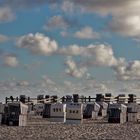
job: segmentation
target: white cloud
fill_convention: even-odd
[[[60,28],[63,29],[67,29],[65,28],[69,27],[69,24],[67,20],[65,19],[60,15],[56,16],[54,16],[50,18],[46,25],[45,24],[44,29],[49,30]]]
[[[93,64],[99,66],[113,66],[117,64],[117,60],[114,55],[114,53],[111,47],[112,46],[101,44],[97,45],[89,45],[87,48],[87,52],[85,52],[86,55],[93,56],[95,59],[95,63],[93,60]]]
[[[18,64],[19,63],[16,56],[10,55],[5,55],[4,58],[4,65],[10,67],[16,67]]]
[[[91,61],[87,62],[88,65],[99,66],[111,66],[116,65],[117,61],[117,60],[114,55],[114,53],[111,46],[110,45],[102,44],[95,44],[97,45],[91,44],[87,46],[82,46],[76,45],[76,44],[65,47],[60,47],[58,48],[57,42],[54,40],[50,40],[50,38],[41,33],[37,33],[35,34],[30,34],[22,36],[18,38],[16,43],[18,48],[25,48],[29,49],[31,53],[35,54],[46,55],[51,55],[56,54],[60,55],[73,56],[80,56],[90,58]]]
[[[108,28],[113,31],[119,33],[124,36],[130,36],[132,37],[137,36],[137,38],[140,34],[140,27],[139,29],[140,23],[140,14],[139,16],[140,10],[140,1],[138,0],[117,0],[91,0],[81,0],[79,1],[71,0],[75,6],[79,7],[80,4],[82,10],[86,12],[91,12],[99,14],[101,16],[106,16],[111,15],[112,17],[112,19],[109,24]]]
[[[78,78],[82,78],[86,73],[87,72],[87,68],[85,67],[81,67],[79,68],[75,62],[76,61],[73,61],[70,57],[65,63],[65,65],[69,68],[65,69],[66,74],[70,75],[70,76]]]
[[[62,93],[60,88],[59,85],[58,85],[51,79],[46,75],[44,75],[43,74],[42,79],[39,84],[37,84],[38,87],[38,85],[42,87],[43,87],[43,90],[46,89],[48,93],[49,90],[49,94],[54,92],[54,94],[61,93]],[[41,88],[41,90],[42,90],[42,89]]]
[[[20,86],[29,86],[29,82],[24,80],[17,82],[17,84],[15,85]]]
[[[64,12],[71,13],[75,14],[80,11],[91,12],[99,14],[101,16],[106,16],[111,15],[113,19],[110,23],[108,28],[115,32],[119,33],[124,36],[137,36],[137,38],[140,34],[139,24],[140,24],[139,18],[140,8],[140,1],[138,0],[89,0],[46,0],[41,0],[43,1],[35,0],[37,1],[31,0],[27,0],[21,1],[13,0],[11,4],[11,0],[6,0],[3,2],[1,2],[0,19],[1,22],[10,21],[14,19],[15,17],[11,9],[15,9],[28,7],[29,8],[33,6],[37,7],[38,6],[45,4],[49,4],[50,5],[54,4],[59,5],[58,7],[62,9]],[[47,29],[52,28],[52,29],[58,27],[63,28],[67,28],[69,25],[65,19],[60,16],[55,16],[53,17],[52,18],[52,22],[50,18],[50,20],[46,26],[45,26]]]
[[[72,85],[71,81],[69,81],[65,80],[64,82],[64,86],[69,87],[73,86]]]
[[[0,43],[3,42],[5,42],[9,40],[9,38],[7,36],[0,34]]]
[[[114,69],[117,79],[120,80],[140,80],[140,62],[139,60],[135,60],[133,61],[127,62],[124,60],[120,60],[117,65],[112,68]]]
[[[8,7],[0,7],[0,23],[7,22],[9,22],[15,19],[15,16],[11,9]]]
[[[78,1],[72,0],[70,1],[76,4],[75,5],[79,6],[80,4],[81,6],[81,8],[88,12],[95,12],[101,14],[99,15],[104,15],[113,14],[111,15],[125,14],[129,12],[129,13],[132,12],[130,13],[135,13],[139,11],[140,1],[138,0],[123,0],[125,1],[120,0],[114,1],[116,0],[111,1],[113,0],[86,0],[87,1],[83,0]]]
[[[90,45],[82,47],[83,46],[73,45],[63,48],[60,48],[58,53],[63,55],[72,56],[78,56],[78,55],[80,56],[89,57],[91,58],[89,62],[87,62],[88,65],[99,66],[112,66],[117,64],[117,59],[115,58],[114,53],[111,47],[111,46],[103,44],[100,44],[96,45],[90,44]]]
[[[47,77],[49,76],[43,75],[42,78],[43,83],[47,84],[45,85],[49,84],[56,85],[54,84],[56,83],[49,78]]]
[[[140,10],[140,1],[138,0],[93,0],[41,0],[43,1],[35,0],[37,1],[31,0],[27,0],[21,1],[13,0],[11,4],[11,2],[10,0],[6,0],[3,2],[1,2],[2,7],[7,6],[9,6],[14,9],[21,8],[29,8],[33,6],[39,6],[44,4],[48,4],[50,5],[54,4],[59,5],[59,9],[61,6],[61,8],[64,12],[71,13],[75,14],[80,11],[90,12],[96,13],[100,15],[101,16],[106,16],[110,15],[114,18],[113,19],[110,24],[111,24],[111,27],[109,26],[112,30],[113,31],[120,33],[121,35],[130,36],[135,36],[139,35],[139,31],[140,33],[138,26],[134,26],[137,25],[139,25],[139,20],[136,19],[136,21],[134,18],[139,16]],[[54,26],[63,28],[67,27],[67,24],[65,24],[66,21],[60,17],[58,19],[55,17],[57,20],[54,22],[50,22],[50,27]],[[131,22],[129,22],[132,25],[128,25],[128,23],[126,20],[129,20],[134,19],[133,23]],[[61,20],[63,22],[58,22]],[[124,27],[126,28],[122,28],[122,26]],[[64,27],[61,26],[64,25]],[[13,12],[8,12],[11,13]],[[10,14],[5,14],[8,15]],[[128,33],[127,31],[128,28]],[[116,24],[117,22],[117,26]]]
[[[73,3],[69,1],[63,1],[62,6],[61,7],[64,12],[67,12],[74,13],[75,9],[74,3]]]
[[[63,90],[65,91],[64,93],[68,92],[72,93],[76,93],[75,92],[80,94],[80,95],[84,94],[85,96],[92,95],[92,97],[94,97],[96,93],[103,92],[103,93],[106,92],[110,91],[108,87],[105,83],[98,82],[94,80],[83,80],[77,83],[74,83],[70,81],[64,81]]]
[[[82,55],[82,54],[84,50],[84,48],[79,46],[75,44],[73,45],[71,45],[67,47],[59,48],[58,53],[62,55],[73,56]]]
[[[88,89],[93,90],[97,92],[107,92],[108,90],[108,88],[105,84],[104,82],[104,84],[96,81],[94,80],[91,80],[87,81],[87,86],[86,84],[87,88]]]
[[[76,32],[74,35],[76,38],[83,39],[96,39],[100,37],[99,33],[98,33],[94,31],[93,30],[91,27],[87,26],[81,29],[81,30]]]
[[[112,49],[111,46],[103,44],[101,44],[95,45],[91,44],[89,45],[84,47],[84,46],[73,45],[63,48],[59,49],[59,54],[69,56],[80,56],[85,57],[86,61],[84,61],[80,62],[78,66],[77,65],[73,60],[69,59],[66,62],[67,67],[68,65],[68,69],[66,69],[66,73],[74,77],[82,77],[82,76],[87,74],[87,67],[95,67],[93,66],[100,67],[106,67],[110,68],[115,72],[115,76],[116,76],[118,80],[140,80],[140,62],[139,60],[135,60],[128,62],[124,59],[126,58],[116,58]]]
[[[34,34],[30,33],[30,34],[22,36],[18,38],[16,43],[17,45],[17,47],[21,48],[25,48],[29,49],[31,53],[35,54],[46,55],[50,55],[56,52],[58,47],[58,46],[55,40],[52,40],[48,37],[43,34],[39,33]]]
[[[109,28],[113,31],[118,33],[124,36],[137,37],[139,37],[140,35],[140,15],[127,15],[129,16],[124,15],[126,16],[121,16],[117,17],[115,16],[109,25]]]
[[[95,45],[91,44],[87,46],[83,46],[73,45],[63,48],[60,48],[59,50],[59,54],[69,56],[78,56],[85,57],[85,60],[80,62],[77,66],[76,62],[71,59],[68,59],[65,63],[68,68],[64,71],[69,75],[75,77],[80,78],[84,76],[88,76],[88,74],[90,78],[92,76],[88,73],[87,72],[87,68],[90,67],[107,67],[111,69],[115,72],[115,76],[116,76],[118,80],[140,80],[140,61],[138,60],[136,60],[129,62],[126,61],[125,58],[116,58],[114,55],[114,53],[111,46],[110,45],[100,44]]]

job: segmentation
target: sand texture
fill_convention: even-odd
[[[44,120],[40,121],[35,120],[28,123],[28,126],[24,127],[3,126],[0,126],[0,140],[95,140],[102,140],[100,139],[107,140],[140,140],[140,124],[127,123],[125,124],[110,124],[106,122],[97,122],[90,120],[91,121],[86,121],[85,120],[83,124],[68,124],[54,123],[50,123]]]

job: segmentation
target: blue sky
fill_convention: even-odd
[[[93,91],[94,93],[103,92],[132,92],[139,93],[140,67],[140,18],[139,12],[140,0],[130,1],[132,0],[123,1],[119,0],[116,2],[112,0],[98,0],[88,1],[64,0],[56,1],[42,0],[41,2],[38,0],[20,0],[18,4],[16,0],[11,1],[7,0],[0,3],[0,77],[1,97],[5,91],[17,88],[33,88],[37,86],[48,91],[57,88],[53,91],[60,93],[81,91],[81,94],[85,94],[83,89],[88,89],[86,94]],[[113,84],[107,84],[111,82]]]

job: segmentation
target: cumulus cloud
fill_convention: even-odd
[[[17,47],[21,48],[25,48],[29,49],[31,53],[35,54],[46,55],[50,55],[56,52],[56,51],[58,47],[57,42],[54,40],[52,40],[48,37],[43,34],[39,33],[34,34],[30,33],[30,34],[22,36],[18,38],[16,43]]]
[[[109,21],[109,24],[107,29],[110,31],[116,32],[124,36],[137,37],[139,37],[140,35],[140,27],[139,29],[140,21],[140,14],[139,16],[140,10],[140,1],[138,0],[116,0],[85,0],[68,0],[63,2],[62,9],[64,9],[65,13],[67,11],[72,11],[68,9],[72,9],[74,12],[74,9],[78,9],[85,12],[90,12],[95,13],[101,16],[106,16],[111,15],[112,17],[111,21]],[[69,7],[71,8],[68,8]],[[67,9],[69,10],[66,10]]]
[[[88,57],[92,58],[91,61],[87,62],[88,65],[105,66],[111,66],[116,65],[117,61],[114,55],[114,53],[110,45],[100,44],[96,44],[98,45],[91,44],[87,46],[80,46],[75,44],[67,47],[60,47],[58,48],[56,41],[52,40],[50,40],[50,38],[42,34],[38,33],[34,34],[30,34],[22,36],[17,39],[17,47],[21,48],[25,48],[29,49],[31,53],[35,54],[48,55],[56,54],[60,55],[73,56],[79,56]]]
[[[86,75],[87,76],[88,76],[87,69],[89,67],[107,67],[113,70],[117,79],[120,80],[126,81],[135,80],[140,80],[140,61],[138,60],[128,61],[128,62],[124,59],[126,58],[116,58],[114,55],[114,53],[111,46],[102,44],[94,45],[92,44],[85,47],[76,45],[72,45],[66,48],[63,48],[59,50],[59,54],[60,53],[67,56],[79,56],[86,57],[86,60],[82,61],[77,65],[77,63],[71,59],[68,59],[65,63],[68,68],[64,71],[69,75],[75,77],[80,78]]]
[[[113,0],[88,0],[84,1],[86,0],[80,0],[74,1],[76,0],[72,0],[70,1],[77,5],[81,5],[82,8],[86,10],[84,11],[94,12],[98,13],[102,15],[107,15],[109,14],[116,15],[124,13],[127,13],[131,11],[131,14],[133,11],[133,13],[138,11],[139,10],[138,8],[140,4],[139,0],[132,0],[134,1],[130,0],[124,1],[120,0],[114,1],[116,0],[111,1]],[[134,8],[136,9],[131,9],[130,11],[130,8]]]
[[[78,64],[74,61],[72,59],[68,59],[65,63],[67,67],[65,70],[66,74],[71,75],[69,76],[80,78],[87,75],[87,67],[91,66],[91,67],[95,66],[99,67],[103,66],[104,67],[108,67],[114,70],[115,73],[118,80],[140,80],[140,62],[139,60],[135,60],[130,62],[128,62],[124,59],[120,59],[115,57],[114,53],[111,46],[107,44],[91,44],[87,46],[72,45],[65,47],[58,47],[57,43],[46,36],[42,34],[38,33],[34,34],[29,34],[18,38],[17,41],[17,46],[20,48],[26,48],[30,50],[33,54],[52,55],[53,54],[69,56],[77,56],[86,57],[85,61],[81,62]],[[13,67],[17,66],[18,62],[16,57],[14,56],[8,56],[4,58],[4,63],[9,66]]]
[[[3,42],[5,42],[9,40],[9,38],[7,36],[0,34],[0,43]]]
[[[25,48],[29,49],[31,53],[35,54],[46,55],[50,55],[54,54],[70,56],[77,56],[88,57],[92,58],[91,61],[87,62],[88,65],[105,66],[109,66],[116,65],[117,61],[114,55],[114,53],[110,45],[100,44],[96,44],[98,45],[91,44],[87,46],[82,46],[76,45],[76,44],[65,47],[58,47],[57,42],[54,40],[50,40],[50,38],[40,33],[35,33],[37,34],[30,34],[22,36],[17,39],[17,47],[21,48]]]
[[[89,45],[87,49],[87,52],[85,52],[86,55],[93,56],[95,59],[95,61],[93,61],[93,64],[99,66],[113,66],[117,64],[117,60],[114,55],[114,53],[111,47],[112,46],[101,44],[97,45]]]
[[[138,15],[128,15],[130,16],[126,16],[114,17],[113,19],[109,25],[109,28],[113,31],[118,33],[124,36],[126,36],[135,37],[140,36],[140,16]]]
[[[78,56],[78,55],[80,56],[89,57],[91,58],[90,61],[87,62],[87,65],[98,66],[112,66],[117,64],[117,60],[114,55],[114,53],[111,47],[111,46],[103,44],[100,44],[96,45],[90,44],[90,45],[83,47],[85,46],[71,45],[70,46],[63,48],[59,49],[59,53],[65,55],[74,56]]]
[[[86,61],[83,61],[78,64],[78,67],[77,65],[72,59],[68,59],[66,62],[66,64],[68,67],[68,69],[66,69],[66,73],[74,77],[82,77],[82,76],[87,74],[87,67],[92,67],[96,66],[97,67],[107,67],[113,70],[117,79],[120,80],[140,80],[140,62],[139,60],[135,60],[127,62],[125,59],[126,58],[116,58],[114,55],[114,53],[111,46],[103,44],[100,44],[96,45],[90,44],[90,45],[83,47],[85,46],[72,45],[65,48],[61,48],[59,51],[60,54],[68,56],[79,56],[86,57]]]
[[[61,16],[59,15],[57,16],[55,16],[51,17],[47,23],[44,27],[45,30],[50,30],[59,28],[63,29],[67,29],[65,28],[69,27],[69,22]]]
[[[140,23],[140,14],[139,16],[140,10],[140,1],[138,0],[117,0],[118,1],[112,0],[85,0],[76,0],[78,1],[72,0],[73,4],[78,6],[78,8],[80,4],[81,8],[82,9],[86,12],[91,12],[96,13],[102,16],[106,16],[110,15],[112,16],[112,20],[110,21],[109,26],[108,25],[109,30],[119,33],[124,36],[130,36],[135,37],[133,36],[138,36],[140,35],[140,31],[139,27]]]
[[[76,63],[75,61],[70,58],[68,58],[68,59],[65,63],[65,65],[69,68],[65,69],[66,74],[70,75],[70,76],[78,78],[82,78],[86,73],[87,72],[87,68],[85,67],[81,67],[79,68]]]
[[[83,39],[96,39],[100,37],[99,33],[98,33],[94,31],[93,30],[91,27],[87,26],[81,29],[81,30],[76,32],[74,35],[76,38]]]
[[[15,19],[15,16],[12,10],[8,7],[0,7],[0,23],[9,22]]]
[[[74,56],[81,55],[82,55],[82,54],[84,50],[84,48],[79,46],[75,44],[73,45],[71,45],[67,47],[59,48],[58,53],[62,55]]]
[[[1,21],[7,21],[7,19],[12,19],[15,17],[11,9],[21,8],[25,8],[37,6],[38,7],[44,4],[53,5],[51,4],[56,4],[60,6],[63,11],[71,12],[75,13],[76,8],[78,12],[80,8],[82,10],[80,11],[91,12],[96,13],[102,16],[106,16],[110,15],[112,16],[112,20],[110,21],[109,26],[108,25],[109,30],[119,33],[122,35],[127,36],[139,36],[140,32],[139,26],[140,20],[139,22],[140,5],[140,1],[138,0],[116,0],[118,1],[112,0],[85,0],[40,0],[42,1],[36,0],[19,0],[21,1],[13,0],[11,4],[10,0],[5,0],[4,2],[0,2],[1,8],[0,17]],[[61,28],[66,28],[69,24],[67,23],[68,21],[60,16],[54,16],[45,26],[45,28],[49,29],[49,27],[52,28],[60,27]],[[87,30],[88,34],[86,37],[90,38],[92,38],[87,36],[91,36],[93,35],[91,31]],[[80,35],[81,31],[77,32],[78,36],[83,37],[84,34]],[[93,33],[97,33],[95,32],[93,31]]]
[[[3,62],[5,66],[12,67],[16,67],[18,64],[19,63],[16,56],[12,55],[5,55],[4,58],[4,62]]]
[[[13,19],[14,15],[13,14],[7,7],[10,7],[10,9],[23,8],[38,7],[44,4],[52,5],[53,4],[59,5],[59,9],[61,6],[61,8],[64,12],[68,12],[75,13],[76,9],[78,12],[80,8],[82,10],[80,11],[91,12],[96,13],[102,16],[106,16],[111,15],[113,19],[110,21],[109,26],[108,25],[109,30],[119,33],[122,35],[127,36],[139,36],[140,32],[139,26],[140,20],[139,22],[140,5],[140,1],[138,0],[115,0],[85,0],[40,0],[23,0],[17,1],[19,0],[13,0],[11,4],[11,1],[9,0],[5,0],[4,2],[0,2],[1,7],[5,7],[6,10],[2,10],[2,11],[7,14],[3,14],[3,12],[1,12],[0,13],[2,21],[7,21],[7,19]],[[59,17],[58,20],[55,16],[55,20],[49,21],[48,25],[44,26],[47,28],[48,26],[53,27],[57,25],[62,28],[62,25],[64,25],[63,28],[67,26],[65,23],[66,21],[63,19]],[[8,12],[4,12],[6,11],[8,11]],[[61,19],[61,23],[60,21]]]
[[[140,80],[140,62],[139,60],[135,60],[133,61],[127,62],[123,59],[121,59],[116,66],[113,67],[114,70],[117,78],[119,80]]]

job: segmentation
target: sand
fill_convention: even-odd
[[[111,124],[104,122],[95,122],[91,120],[89,121],[84,121],[84,123],[82,124],[71,124],[51,123],[45,123],[41,124],[41,123],[37,126],[38,125],[34,124],[31,126],[22,127],[0,126],[0,140],[102,140],[113,140],[140,140],[140,124],[127,123],[125,124]]]

